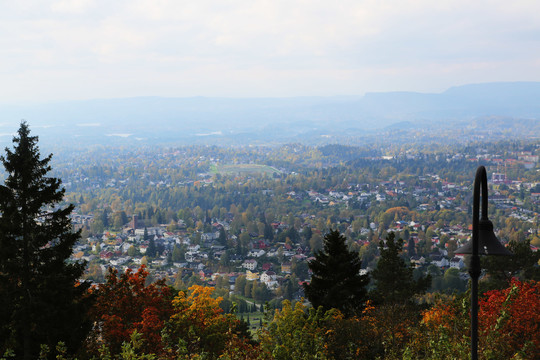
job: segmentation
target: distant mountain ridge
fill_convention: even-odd
[[[501,82],[456,86],[438,94],[407,92],[368,93],[363,96],[269,98],[219,98],[191,97],[181,98],[147,97],[70,101],[24,106],[0,105],[0,134],[12,133],[21,119],[26,119],[32,127],[38,127],[41,134],[46,137],[53,136],[85,142],[108,141],[125,139],[141,141],[177,141],[193,142],[202,137],[216,139],[237,139],[245,134],[260,140],[309,134],[316,136],[352,129],[360,131],[374,131],[389,127],[399,129],[429,124],[453,124],[477,118],[501,117],[531,119],[540,119],[540,82]]]
[[[392,112],[401,116],[403,120],[417,120],[424,117],[435,119],[489,116],[540,117],[540,82],[501,82],[495,83],[473,84],[453,87],[440,94],[427,94],[408,92],[368,93],[362,100],[364,107],[383,117]],[[383,109],[392,109],[391,111]]]

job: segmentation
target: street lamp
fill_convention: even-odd
[[[479,255],[513,255],[498,240],[493,231],[493,224],[488,218],[488,198],[487,175],[484,165],[477,168],[474,184],[473,201],[472,241],[455,251],[456,254],[471,254],[471,259],[469,269],[469,273],[471,277],[471,360],[478,360],[478,280],[481,273],[480,260]],[[482,189],[482,217],[479,216],[480,198],[480,186]]]

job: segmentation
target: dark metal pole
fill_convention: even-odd
[[[471,344],[471,360],[478,360],[478,281],[480,272],[480,268],[479,259],[478,255],[474,255],[471,259],[471,267],[469,271],[471,278]]]
[[[473,246],[469,273],[471,277],[471,360],[478,360],[478,281],[481,273],[480,262],[478,252],[479,234],[480,186],[482,189],[482,218],[483,220],[488,218],[487,174],[484,166],[480,166],[477,170],[474,183],[473,202],[472,246]]]

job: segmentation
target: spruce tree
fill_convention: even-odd
[[[416,255],[415,243],[413,238],[409,238],[407,248],[409,257],[411,257]]]
[[[403,248],[403,239],[395,240],[395,234],[391,231],[386,238],[386,242],[381,241],[379,245],[380,256],[376,267],[371,274],[374,281],[374,288],[371,293],[371,297],[376,303],[395,304],[405,304],[413,300],[414,294],[422,294],[428,289],[431,284],[431,278],[429,275],[416,281],[413,277],[413,268],[405,262],[400,255]]]
[[[366,287],[369,282],[369,275],[360,275],[361,261],[357,252],[349,251],[346,242],[346,238],[336,230],[331,230],[325,237],[323,250],[319,251],[315,254],[315,259],[309,262],[309,267],[313,273],[310,284],[304,284],[305,294],[315,309],[321,306],[326,310],[333,308],[339,309],[346,316],[353,316],[363,309],[364,303],[367,294]]]
[[[4,185],[0,185],[0,354],[7,349],[15,351],[17,358],[37,359],[41,344],[46,344],[52,349],[62,340],[72,352],[78,349],[91,325],[86,318],[86,312],[90,299],[87,294],[89,283],[78,281],[87,265],[68,261],[73,247],[80,236],[78,232],[73,232],[69,216],[74,206],[58,207],[65,194],[59,179],[48,176],[52,154],[41,160],[36,136],[31,136],[27,123],[22,122],[17,135],[13,138],[14,150],[6,149],[6,155],[0,157],[7,176]]]
[[[155,243],[154,236],[149,236],[148,233],[147,229],[145,226],[144,233],[144,242],[148,241],[148,246],[146,251],[146,255],[151,258],[157,257],[156,256],[157,252],[157,248]]]
[[[218,240],[221,245],[226,246],[227,244],[227,236],[226,232],[223,227],[220,227],[219,232],[219,236]]]
[[[413,276],[413,269],[401,256],[403,245],[403,239],[396,240],[394,232],[390,232],[386,238],[386,242],[380,241],[379,246],[380,256],[376,267],[371,273],[375,288],[370,292],[370,297],[376,305],[373,315],[378,319],[378,331],[390,335],[385,338],[385,348],[390,352],[400,351],[403,345],[402,330],[419,321],[421,306],[415,302],[415,295],[425,293],[431,283],[431,275],[415,280]]]

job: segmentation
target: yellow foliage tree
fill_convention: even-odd
[[[219,307],[222,297],[212,298],[214,288],[197,285],[193,285],[185,292],[180,292],[172,302],[174,313],[166,325],[163,334],[163,339],[170,355],[176,358],[190,358],[196,356],[201,356],[212,359],[217,358],[225,352],[226,348],[232,344],[237,347],[247,346],[249,339],[247,331],[243,331],[240,321],[232,314],[223,314],[223,310]]]
[[[301,302],[297,302],[293,308],[290,301],[284,300],[282,310],[276,310],[273,321],[269,324],[267,329],[259,333],[259,337],[262,349],[271,355],[271,359],[282,360],[305,359],[325,359],[329,358],[325,354],[325,330],[322,326],[323,317],[324,313],[321,308],[317,311],[311,308],[309,312],[306,312],[306,307]]]

